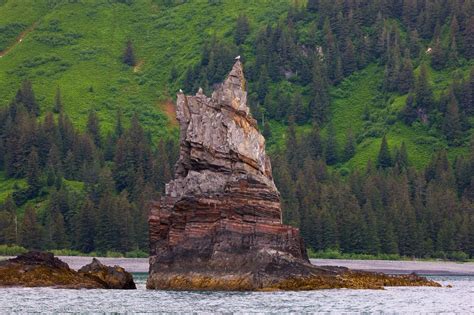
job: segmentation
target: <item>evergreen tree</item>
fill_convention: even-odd
[[[348,38],[347,40],[345,49],[343,55],[343,61],[344,75],[347,76],[357,70],[357,66],[355,54],[355,49],[353,44],[352,41]]]
[[[474,58],[474,16],[471,16],[467,22],[466,25],[464,32],[464,48],[465,54],[467,58]]]
[[[325,156],[326,162],[328,165],[332,165],[337,163],[338,161],[338,157],[337,148],[338,146],[334,127],[332,123],[330,123],[328,127],[328,133],[326,141],[325,152]]]
[[[123,54],[122,59],[123,63],[124,63],[129,66],[133,67],[136,65],[136,61],[135,56],[133,45],[131,40],[128,40],[126,44],[126,47]]]
[[[428,71],[426,65],[422,63],[420,70],[420,72],[415,84],[415,103],[417,108],[426,110],[432,108],[434,104],[433,97],[433,92],[428,80]]]
[[[77,232],[76,237],[76,248],[82,252],[88,253],[95,250],[96,228],[96,209],[93,202],[87,198],[82,205],[79,210],[75,219],[76,228],[75,228]]]
[[[317,56],[314,60],[313,70],[312,93],[313,98],[310,104],[311,115],[316,122],[320,124],[326,121],[328,117],[329,111],[330,102],[329,91],[329,85],[327,79],[326,73],[323,65]]]
[[[318,160],[323,158],[324,152],[323,142],[321,138],[319,128],[317,124],[313,124],[312,129],[306,140],[306,145],[308,152],[309,157],[314,160]]]
[[[405,142],[402,142],[400,149],[396,152],[394,161],[394,165],[399,167],[401,169],[406,169],[409,165],[408,153]]]
[[[61,88],[57,87],[54,101],[53,112],[58,114],[63,111],[63,107],[61,95],[60,89]]]
[[[377,167],[380,168],[384,169],[392,166],[392,159],[387,140],[385,135],[382,139],[380,148],[377,159]]]
[[[244,43],[246,38],[250,32],[250,28],[248,19],[246,15],[242,14],[240,14],[237,19],[236,23],[236,27],[234,36],[234,40],[236,44],[236,45],[240,45]]]
[[[97,147],[101,147],[101,136],[99,120],[96,113],[94,113],[96,112],[91,110],[89,113],[87,123],[87,130],[89,134],[93,140],[94,143]]]
[[[454,143],[458,139],[461,134],[461,127],[460,122],[459,111],[456,99],[453,93],[451,91],[450,95],[450,99],[447,108],[443,123],[443,130],[447,138],[450,143]]]
[[[302,124],[306,122],[307,116],[305,112],[305,107],[304,109],[302,97],[300,93],[295,93],[291,104],[291,108],[290,115],[294,116],[296,124]]]
[[[7,244],[18,244],[19,239],[18,236],[18,228],[17,207],[12,196],[10,194],[4,202],[0,207],[0,243]]]
[[[264,124],[264,125],[263,129],[262,134],[266,140],[268,143],[268,141],[271,137],[272,135],[270,126],[267,120]]]
[[[444,50],[441,44],[441,42],[440,37],[436,38],[432,49],[431,56],[431,66],[436,70],[441,70],[445,65],[446,58]]]
[[[30,154],[28,159],[27,174],[26,172],[27,181],[29,188],[28,187],[29,197],[31,198],[37,196],[41,188],[40,173],[39,163],[38,159],[38,155],[36,149],[33,149]]]
[[[27,206],[23,219],[21,226],[20,237],[20,245],[26,248],[31,249],[35,249],[37,250],[42,248],[42,233],[41,228],[38,222],[35,209],[31,206]]]
[[[22,83],[20,88],[16,94],[14,103],[23,105],[26,110],[31,114],[35,116],[39,116],[40,112],[39,106],[36,100],[35,93],[34,93],[31,81],[25,79]]]
[[[348,161],[349,160],[355,155],[356,149],[356,145],[353,133],[351,129],[349,129],[346,136],[346,142],[344,148],[344,155],[343,157],[344,161]]]
[[[415,78],[414,76],[412,63],[410,58],[406,57],[403,62],[403,65],[400,71],[398,81],[398,91],[403,94],[407,93],[413,89],[414,88]]]

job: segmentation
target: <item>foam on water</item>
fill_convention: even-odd
[[[196,292],[150,291],[145,290],[146,274],[134,274],[138,289],[133,291],[117,290],[68,290],[45,288],[0,288],[0,313],[61,313],[70,312],[93,313],[113,312],[118,313],[132,312],[136,313],[165,312],[207,313],[212,312],[238,313],[259,312],[271,313],[332,312],[375,312],[408,313],[420,312],[435,313],[474,313],[474,276],[431,277],[445,286],[451,284],[452,288],[407,287],[389,288],[385,290],[329,290],[298,292]]]

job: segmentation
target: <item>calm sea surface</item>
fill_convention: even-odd
[[[127,291],[123,290],[68,290],[45,288],[16,288],[0,289],[0,314],[17,313],[156,313],[164,312],[187,313],[251,313],[275,313],[330,312],[337,313],[358,312],[369,313],[373,312],[404,313],[474,313],[474,276],[443,276],[430,277],[444,285],[451,284],[452,288],[405,287],[391,288],[384,290],[327,290],[303,292],[242,293],[238,292],[193,292],[149,291],[145,290],[146,273],[133,274],[138,286],[138,290]]]

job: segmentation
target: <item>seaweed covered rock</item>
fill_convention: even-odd
[[[133,276],[123,268],[119,266],[112,266],[114,267],[103,265],[98,259],[94,258],[90,264],[86,265],[79,269],[79,273],[93,278],[99,279],[104,284],[106,288],[111,289],[137,289],[133,279]]]
[[[225,81],[216,88],[211,97],[206,96],[200,88],[195,96],[177,95],[177,117],[180,127],[180,156],[175,168],[175,179],[167,184],[164,196],[152,205],[149,221],[150,241],[150,272],[146,287],[150,289],[205,290],[293,290],[331,288],[380,288],[384,285],[396,283],[388,276],[371,273],[356,273],[344,268],[330,267],[318,267],[310,264],[303,241],[297,228],[283,225],[279,193],[273,181],[270,160],[265,151],[265,139],[260,133],[247,105],[246,83],[241,62],[237,60]],[[400,279],[400,285],[420,284],[435,285],[423,278]]]
[[[127,289],[132,288],[133,279],[130,279],[131,275],[119,267],[108,267],[101,264],[107,271],[104,280],[99,276],[100,272],[90,274],[83,272],[78,272],[69,268],[67,264],[54,256],[52,253],[32,251],[18,256],[18,257],[0,262],[0,287],[14,286],[31,287],[49,287],[75,289]],[[126,278],[126,282],[121,280]],[[94,267],[89,269],[96,270]],[[121,288],[120,284],[124,285]]]

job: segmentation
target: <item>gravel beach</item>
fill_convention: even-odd
[[[326,265],[347,267],[351,269],[381,272],[392,274],[403,274],[415,272],[419,274],[428,275],[439,275],[454,276],[459,275],[474,276],[474,262],[463,263],[439,261],[400,261],[378,260],[351,260],[329,259],[310,259],[313,264],[322,266]],[[130,272],[144,273],[148,272],[148,258],[118,258],[96,257],[103,263],[107,265],[118,265]],[[57,256],[62,260],[68,264],[73,269],[77,270],[83,266],[91,262],[92,257],[72,256]],[[0,260],[10,258],[8,257],[0,257]]]

